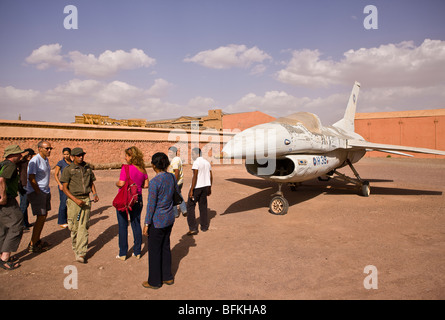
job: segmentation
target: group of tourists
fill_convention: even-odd
[[[198,227],[195,212],[196,203],[199,207],[201,231],[206,232],[209,227],[207,212],[207,197],[211,195],[211,187],[213,179],[210,163],[204,159],[199,148],[192,149],[193,171],[191,186],[185,201],[181,194],[184,179],[182,162],[176,147],[170,147],[167,154],[160,152],[154,154],[151,159],[151,164],[156,176],[149,180],[143,153],[139,148],[133,146],[125,150],[125,159],[127,164],[122,166],[116,186],[120,189],[128,186],[128,181],[132,182],[135,191],[134,200],[125,211],[116,209],[118,228],[118,243],[119,251],[115,259],[123,261],[127,259],[128,249],[128,226],[131,226],[134,240],[133,255],[136,259],[141,259],[142,235],[148,236],[148,257],[149,273],[148,280],[141,283],[145,288],[158,289],[164,284],[171,285],[175,282],[171,269],[170,236],[175,219],[179,217],[181,213],[186,216],[189,228],[187,235],[192,236],[198,234]],[[51,195],[49,186],[51,170],[48,158],[53,149],[49,141],[40,141],[37,146],[37,153],[32,149],[23,150],[17,145],[10,145],[4,149],[4,160],[0,164],[0,267],[6,270],[13,270],[21,266],[18,259],[10,254],[17,251],[24,231],[32,227],[32,234],[27,249],[30,253],[41,253],[47,251],[52,245],[40,239],[48,213],[51,209]],[[95,184],[96,178],[91,167],[85,160],[86,152],[78,147],[73,149],[67,148],[62,149],[63,159],[56,164],[54,176],[58,186],[60,201],[58,216],[59,227],[70,229],[72,248],[77,262],[85,264],[88,247],[89,225],[92,202],[98,202],[99,198]],[[141,217],[143,206],[142,189],[148,188],[148,195],[145,218],[141,228]],[[29,204],[36,219],[34,224],[29,224],[27,210]],[[20,193],[20,206],[16,199]]]

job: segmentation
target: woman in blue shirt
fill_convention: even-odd
[[[173,174],[166,172],[169,165],[169,160],[167,155],[163,153],[155,153],[152,158],[152,163],[156,176],[150,180],[149,187],[149,192],[147,204],[147,210],[143,232],[144,235],[149,236],[148,241],[149,276],[148,281],[144,281],[142,284],[145,288],[158,289],[164,284],[171,285],[175,282],[171,270],[171,261],[170,236],[175,218],[173,207],[173,199],[174,189],[177,185],[176,179]]]
[[[59,178],[60,173],[60,177],[64,169],[71,164],[71,149],[67,147],[62,149],[63,157],[56,165],[54,177],[59,187],[59,196],[60,202],[58,214],[58,223],[61,228],[68,228],[67,217],[67,205],[66,207],[67,197],[63,190],[63,186]]]

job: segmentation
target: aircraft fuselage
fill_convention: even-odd
[[[370,193],[369,181],[361,179],[353,164],[360,160],[368,150],[375,150],[407,156],[412,155],[400,152],[409,152],[445,155],[445,151],[423,148],[393,145],[369,142],[355,132],[354,124],[357,100],[360,87],[360,83],[355,81],[343,118],[331,125],[324,128],[316,115],[306,112],[298,112],[269,123],[259,125],[245,130],[234,136],[225,146],[222,151],[222,156],[227,158],[244,159],[247,171],[251,174],[267,180],[278,182],[278,191],[274,194],[269,206],[271,213],[281,215],[287,213],[289,205],[282,192],[281,188],[284,183],[297,183],[328,175],[356,185],[362,196],[368,197]],[[350,166],[356,179],[351,178],[335,170],[346,165]]]
[[[364,139],[354,132],[346,132],[338,128],[321,126],[318,116],[308,113],[299,113],[289,117],[279,119],[273,122],[259,125],[246,130],[238,134],[224,147],[223,152],[226,156],[245,159],[246,169],[251,174],[269,180],[280,182],[300,182],[316,178],[345,165],[348,158],[351,163],[359,161],[365,154],[364,150],[353,151],[347,148],[347,139]]]

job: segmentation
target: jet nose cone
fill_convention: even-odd
[[[222,155],[226,158],[244,158],[249,145],[252,146],[254,145],[254,136],[249,128],[244,131],[235,135],[224,147],[222,151]]]
[[[218,154],[214,156],[216,157],[214,158],[219,159],[229,159],[231,158],[229,154],[223,151]]]
[[[256,158],[275,157],[277,152],[277,141],[282,141],[283,129],[281,125],[273,123],[267,123],[247,129],[236,135],[226,144],[222,151],[226,157],[235,158]]]

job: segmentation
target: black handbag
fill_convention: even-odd
[[[177,190],[176,178],[175,180],[173,175],[174,174],[172,174],[174,182],[175,187],[174,185],[173,201],[173,205],[176,206],[182,203],[183,201],[183,199],[181,195]]]

